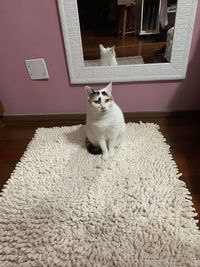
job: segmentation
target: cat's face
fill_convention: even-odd
[[[103,56],[111,57],[114,56],[115,57],[116,56],[115,51],[115,46],[105,48],[102,44],[99,45],[100,51],[100,55]]]
[[[115,46],[105,48],[102,44],[99,45],[100,51],[100,65],[103,66],[117,66],[118,64],[116,57],[115,50]]]
[[[112,83],[110,83],[104,88],[100,90],[96,91],[89,86],[86,86],[85,88],[87,93],[89,105],[94,111],[102,113],[106,113],[112,106],[114,100],[111,94],[112,88]]]

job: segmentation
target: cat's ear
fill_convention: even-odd
[[[94,89],[90,86],[86,86],[84,87],[87,95],[88,99],[92,97],[95,93]]]
[[[107,91],[109,95],[111,95],[112,89],[112,82],[111,82],[107,85],[106,90]]]
[[[111,48],[111,50],[114,54],[115,52],[115,46],[114,44]]]
[[[99,44],[99,48],[101,52],[104,52],[105,51],[105,47],[101,44]]]

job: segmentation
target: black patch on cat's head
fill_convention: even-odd
[[[104,91],[102,91],[102,95],[104,96],[108,96],[108,94]]]
[[[92,94],[95,95],[99,95],[101,93],[99,91],[95,91],[92,87]]]
[[[92,89],[93,93],[93,95],[99,95],[101,93],[98,91],[94,91],[96,90]]]
[[[91,90],[91,92],[89,100],[88,99],[89,102],[95,98],[97,97],[95,96],[97,96],[101,93],[99,91],[95,91],[92,87]]]
[[[101,97],[98,98],[99,103],[101,103]]]

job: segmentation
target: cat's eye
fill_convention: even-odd
[[[110,101],[110,99],[106,99],[105,101],[106,103]]]
[[[100,102],[96,100],[96,101],[93,102],[97,104]]]

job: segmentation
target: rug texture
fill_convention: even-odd
[[[131,56],[133,57],[129,56],[131,57],[117,57],[116,59],[118,63],[118,65],[125,65],[140,64],[144,64],[143,57],[141,56]],[[100,66],[100,60],[98,59],[94,60],[85,60],[84,62],[86,67],[95,66]]]
[[[157,125],[151,124],[138,124],[128,123],[127,127],[126,138],[120,148],[115,150],[114,158],[107,161],[102,160],[100,155],[95,156],[88,153],[85,147],[85,126],[81,125],[69,127],[53,128],[39,128],[20,161],[17,165],[1,195],[0,202],[0,266],[38,266],[84,266],[151,267],[169,267],[200,266],[200,237],[195,218],[196,214],[192,206],[191,197],[184,183],[179,179],[180,175],[170,153],[169,148]]]

